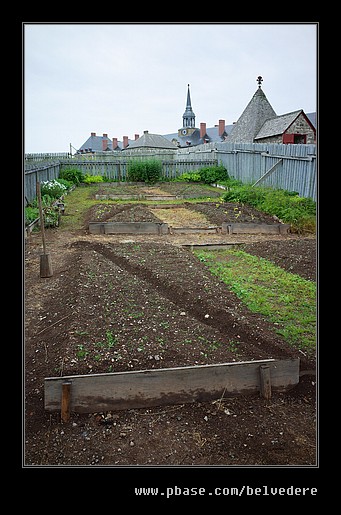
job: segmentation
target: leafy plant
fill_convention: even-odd
[[[84,177],[83,182],[87,184],[89,184],[103,182],[103,177],[100,175],[90,175],[86,174]]]
[[[228,179],[228,174],[226,168],[223,166],[211,166],[207,167],[203,167],[199,169],[200,181],[206,184],[213,184],[221,182],[219,181],[224,181]]]
[[[67,188],[66,186],[59,181],[55,179],[54,180],[41,182],[41,195],[43,196],[48,195],[50,198],[55,199],[59,198],[66,192]]]
[[[176,178],[176,181],[183,182],[200,182],[201,180],[200,174],[197,172],[186,172]]]
[[[81,170],[74,168],[65,168],[67,169],[62,169],[59,174],[59,179],[64,179],[72,183],[73,184],[79,185],[84,180],[84,176]]]
[[[315,351],[316,323],[316,286],[314,282],[306,280],[295,274],[289,273],[267,260],[253,256],[241,250],[228,250],[211,252],[207,251],[194,251],[195,255],[206,265],[213,274],[221,279],[247,306],[251,311],[259,313],[266,317],[276,325],[276,332],[284,337],[289,343],[298,348],[310,351]]]
[[[316,221],[316,202],[310,198],[300,197],[297,192],[280,189],[276,189],[269,187],[256,187],[233,180],[228,187],[228,191],[222,195],[225,202],[234,202],[247,204],[265,213],[276,216],[283,222],[291,224],[291,232],[315,231]]]
[[[25,207],[25,225],[29,225],[31,223],[39,217],[39,209],[36,207],[29,206]]]
[[[161,179],[162,175],[162,162],[156,159],[137,160],[135,159],[128,164],[127,177],[128,181],[138,182],[155,183]]]
[[[229,177],[226,168],[223,166],[218,166],[216,165],[214,166],[203,167],[198,170],[186,172],[176,178],[176,181],[185,182],[200,182],[206,184],[212,184],[227,180]]]

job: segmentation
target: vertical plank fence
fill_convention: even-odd
[[[29,202],[35,198],[35,185],[37,181],[51,180],[58,177],[61,170],[72,167],[79,169],[85,174],[94,175],[101,175],[113,181],[125,181],[129,162],[133,159],[141,159],[154,158],[162,161],[163,176],[170,179],[189,171],[195,170],[201,167],[219,164],[225,166],[230,176],[245,183],[275,187],[297,192],[300,196],[309,197],[316,201],[317,195],[317,182],[316,145],[272,144],[266,143],[260,144],[252,143],[248,144],[223,142],[207,144],[189,148],[182,148],[175,151],[129,151],[100,153],[91,155],[76,155],[71,157],[67,154],[58,156],[51,154],[49,160],[44,153],[38,160],[32,155],[25,156],[25,175],[24,180],[25,196]]]

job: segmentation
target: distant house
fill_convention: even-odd
[[[276,115],[261,87],[262,78],[258,76],[258,88],[248,104],[228,135],[227,141],[235,143],[251,143],[255,142],[260,143],[305,143],[303,144],[315,143],[316,139],[316,129],[310,118],[306,115],[302,109],[281,115]]]
[[[98,136],[95,132],[91,132],[90,136],[82,145],[77,151],[78,154],[93,153],[103,152],[110,151],[120,151],[125,148],[129,146],[134,140],[130,140],[127,136],[123,136],[122,142],[115,138],[109,138],[107,133],[103,133],[103,136]],[[140,136],[135,133],[135,140]]]
[[[297,144],[304,144],[315,143],[316,139],[316,129],[302,109],[293,112],[277,116],[266,120],[260,130],[253,140],[258,143],[265,143],[269,142],[274,143],[282,143],[286,144],[290,143]]]
[[[129,144],[128,150],[141,149],[170,149],[175,150],[177,149],[176,145],[175,145],[166,138],[164,136],[156,134],[152,134],[145,130],[142,136],[137,139]]]
[[[120,141],[116,138],[109,138],[107,132],[99,137],[94,131],[76,153],[112,152],[145,148],[174,149],[178,148],[191,147],[206,143],[226,142],[249,143],[316,143],[316,113],[305,114],[302,109],[281,115],[277,115],[267,98],[261,87],[262,77],[257,77],[258,87],[255,93],[237,121],[227,126],[224,119],[219,119],[218,124],[213,127],[206,127],[206,122],[200,122],[200,127],[195,126],[195,115],[192,107],[189,84],[187,90],[186,107],[182,117],[182,127],[176,132],[163,135],[151,134],[147,131],[140,137],[136,133],[133,141],[126,136]]]

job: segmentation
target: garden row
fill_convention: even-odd
[[[276,217],[282,222],[289,224],[292,232],[315,232],[316,224],[316,202],[309,198],[299,196],[297,192],[245,184],[230,177],[226,169],[221,166],[210,166],[191,172],[187,172],[167,182],[196,183],[206,185],[219,185],[223,190],[221,196],[221,202],[232,202],[249,205],[263,212]],[[61,171],[60,176],[52,181],[41,182],[41,193],[45,227],[57,227],[59,223],[61,205],[65,195],[73,188],[82,184],[106,183],[106,177],[99,175],[84,175],[79,169],[66,169]],[[126,181],[139,182],[151,185],[161,181],[162,164],[156,160],[131,162]],[[35,200],[25,207],[25,223],[26,227],[38,219],[39,215],[37,200]],[[210,196],[209,190],[206,197]]]

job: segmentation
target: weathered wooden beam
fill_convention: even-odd
[[[100,411],[120,410],[181,403],[202,402],[240,394],[255,394],[261,392],[260,366],[266,365],[271,375],[271,388],[275,391],[285,391],[299,383],[299,359],[279,360],[269,359],[266,360],[171,368],[83,375],[45,378],[45,409],[49,411],[56,411],[61,409],[62,388],[64,383],[71,383],[72,393],[70,401],[70,410],[79,413],[89,413]]]
[[[71,388],[72,382],[70,381],[64,381],[62,384],[61,408],[61,418],[63,422],[68,422],[70,418],[71,410]]]
[[[271,398],[271,382],[270,367],[268,364],[264,364],[259,366],[260,374],[260,390],[261,396],[268,400]]]

